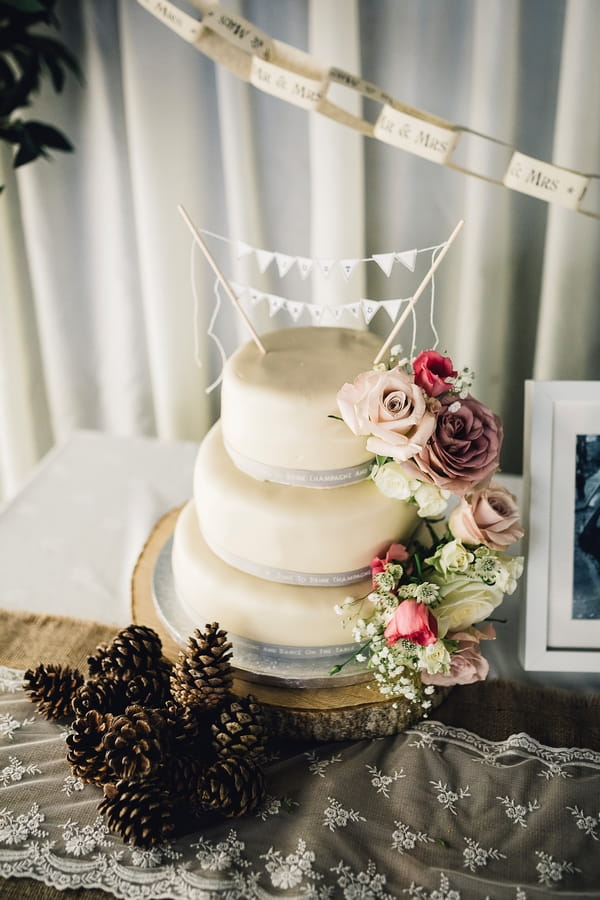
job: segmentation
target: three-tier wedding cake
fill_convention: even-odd
[[[341,386],[372,365],[381,342],[370,332],[332,327],[293,327],[263,335],[264,353],[251,341],[238,349],[229,359],[222,375],[221,418],[201,444],[195,467],[193,496],[178,517],[173,540],[172,567],[177,597],[199,626],[215,620],[229,633],[234,649],[234,664],[244,658],[243,667],[278,676],[321,676],[356,649],[336,610],[349,594],[367,594],[371,588],[371,561],[397,540],[408,540],[417,523],[415,507],[384,496],[369,477],[373,455],[366,448],[366,437],[354,435],[340,419],[335,397]]]

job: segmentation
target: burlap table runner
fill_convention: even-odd
[[[467,729],[489,740],[502,740],[514,733],[525,732],[542,743],[554,747],[583,747],[600,750],[600,694],[585,695],[493,680],[466,687],[456,687],[435,713],[435,718],[449,725]],[[87,657],[98,644],[110,641],[118,629],[87,621],[56,616],[0,611],[0,665],[24,669],[42,662],[68,664],[85,670]],[[102,900],[107,894],[97,890],[77,890],[57,891],[31,879],[0,880],[0,897],[10,900],[58,900],[62,897]]]

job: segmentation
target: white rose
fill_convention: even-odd
[[[410,499],[420,484],[419,480],[409,477],[398,463],[390,462],[378,467],[373,477],[374,482],[378,488],[384,495],[393,499],[404,500]]]
[[[497,575],[495,585],[508,594],[512,594],[516,589],[518,580],[521,576],[523,571],[524,557],[509,557],[502,555],[500,558],[500,571]]]
[[[441,639],[428,646],[418,647],[419,667],[430,674],[444,673],[449,671],[451,662],[451,656]]]
[[[438,622],[438,636],[443,637],[449,632],[463,631],[475,623],[481,622],[490,616],[493,611],[503,600],[504,592],[496,585],[487,585],[478,580],[459,575],[447,581],[432,575],[431,580],[439,582],[441,603],[433,612]]]
[[[417,486],[414,490],[414,496],[418,506],[418,515],[421,517],[435,517],[441,515],[446,509],[447,501],[450,496],[450,492],[442,489],[433,484],[428,484],[421,482],[416,482]]]
[[[467,572],[470,563],[473,561],[473,554],[464,547],[460,542],[455,540],[446,543],[436,555],[438,560],[439,566],[443,573],[454,572]]]

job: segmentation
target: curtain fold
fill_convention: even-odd
[[[0,494],[9,498],[44,452],[80,427],[199,441],[218,414],[219,390],[205,391],[218,377],[222,363],[218,347],[206,333],[216,303],[214,274],[197,249],[176,206],[182,203],[197,226],[231,241],[208,237],[207,243],[229,279],[293,299],[331,302],[404,297],[416,279],[404,270],[389,278],[375,265],[358,266],[350,279],[301,278],[295,268],[281,279],[274,264],[261,274],[252,255],[239,256],[236,241],[294,256],[348,258],[441,243],[462,217],[466,224],[436,277],[434,315],[441,348],[477,371],[476,394],[504,416],[507,435],[502,468],[517,473],[521,465],[523,382],[526,378],[599,379],[599,222],[424,160],[256,90],[187,44],[133,0],[105,0],[95,3],[61,1],[57,7],[62,37],[78,58],[86,76],[83,86],[70,77],[61,96],[45,87],[27,116],[51,122],[71,138],[76,151],[12,171],[8,149],[0,147],[5,191],[0,197]],[[600,4],[593,0],[377,0],[233,0],[224,4],[276,38],[314,56],[322,66],[335,65],[376,84],[408,104],[499,139],[532,156],[582,171],[600,172],[600,124],[596,114],[600,66]],[[247,336],[247,329],[224,295],[214,330],[227,355]],[[473,139],[464,139],[463,160],[482,170],[493,166],[498,147]],[[249,310],[258,332],[293,324],[287,314],[258,303]],[[421,299],[415,321],[419,346],[432,343],[429,293]],[[357,113],[364,105],[359,95],[340,88],[340,105]],[[384,337],[392,325],[382,310],[369,326]],[[412,323],[407,323],[401,342],[410,344]],[[341,324],[365,327],[350,315]],[[368,117],[377,113],[364,101]]]

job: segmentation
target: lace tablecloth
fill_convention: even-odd
[[[21,689],[22,672],[0,666],[0,876],[34,878],[58,888],[96,887],[121,898],[187,898],[193,900],[272,898],[383,900],[404,896],[428,900],[480,898],[523,900],[557,895],[568,898],[600,897],[600,753],[591,750],[547,748],[522,733],[501,742],[489,742],[470,732],[429,720],[401,735],[375,740],[296,747],[292,752],[274,752],[266,768],[268,795],[262,807],[251,817],[205,822],[194,832],[169,844],[144,851],[129,847],[109,833],[97,810],[102,791],[73,778],[65,760],[65,726],[42,719]]]

